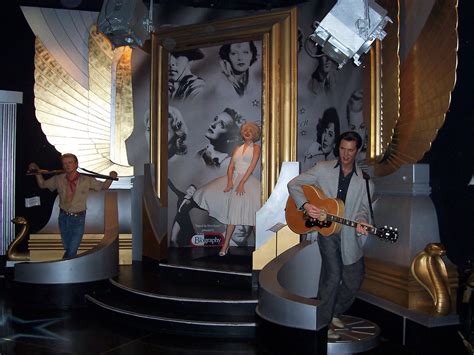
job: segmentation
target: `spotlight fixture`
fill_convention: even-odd
[[[340,69],[351,57],[356,65],[360,65],[360,56],[368,51],[375,39],[383,40],[387,33],[383,29],[388,22],[392,22],[387,15],[387,11],[372,0],[339,0],[321,22],[314,22],[315,32],[308,37],[315,42],[315,45],[320,45],[324,53],[337,62]]]
[[[153,1],[150,1],[150,8],[149,12],[142,0],[105,0],[97,20],[97,29],[101,32],[111,41],[113,47],[125,46],[129,46],[133,48],[138,46],[142,46],[146,40],[150,38],[150,33],[153,28],[152,17],[153,19]]]

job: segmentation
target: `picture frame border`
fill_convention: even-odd
[[[262,150],[261,201],[265,203],[277,181],[282,161],[296,161],[297,136],[297,7],[246,17],[185,26],[161,28],[152,33],[151,97],[150,104],[150,160],[153,165],[155,180],[155,192],[163,207],[167,206],[168,156],[167,152],[168,106],[168,59],[170,51],[179,51],[253,40],[262,42]]]

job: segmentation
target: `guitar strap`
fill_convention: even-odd
[[[368,201],[370,213],[372,220],[372,224],[375,224],[375,222],[373,210],[371,198],[370,193],[369,183],[370,177],[366,172],[363,172],[363,178],[365,179],[366,183],[366,188]]]

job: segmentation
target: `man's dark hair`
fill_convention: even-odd
[[[176,58],[183,56],[187,58],[188,58],[189,61],[193,61],[203,59],[204,57],[204,53],[198,48],[194,49],[192,49],[172,52],[171,54]]]
[[[360,135],[357,132],[353,131],[349,131],[342,133],[339,137],[336,145],[337,149],[338,152],[339,148],[339,147],[342,140],[351,141],[355,141],[356,143],[357,150],[359,150],[361,148],[362,144],[362,139]]]

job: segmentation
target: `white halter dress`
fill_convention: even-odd
[[[244,144],[238,147],[232,158],[234,163],[233,184],[233,189],[226,193],[223,192],[227,184],[227,176],[222,176],[211,181],[197,190],[193,196],[194,201],[202,208],[208,211],[210,216],[214,217],[220,222],[224,224],[243,225],[255,226],[256,216],[256,211],[260,208],[261,190],[261,185],[259,180],[251,174],[244,185],[245,194],[238,196],[236,192],[237,187],[251,163],[254,149],[253,144],[249,145],[244,152]]]

